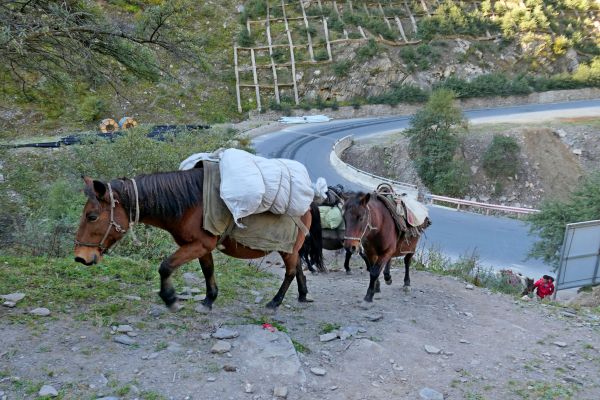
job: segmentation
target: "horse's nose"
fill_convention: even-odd
[[[352,244],[350,251],[351,249],[351,253],[354,254],[355,254],[357,250],[357,246],[353,245]]]
[[[80,262],[78,263],[86,264],[86,262],[84,258],[80,257],[75,257],[75,262]]]
[[[96,264],[97,260],[97,256],[95,255],[94,254],[92,261],[87,261],[82,257],[77,256],[75,257],[75,261],[83,264],[87,266],[90,266]]]

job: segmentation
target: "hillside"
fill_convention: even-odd
[[[130,116],[142,123],[212,123],[243,119],[248,111],[269,108],[289,112],[292,107],[336,107],[340,104],[419,102],[425,100],[430,89],[441,84],[452,88],[465,97],[526,93],[530,91],[597,85],[596,68],[586,67],[598,54],[599,23],[597,2],[578,0],[477,2],[401,1],[364,1],[294,0],[282,1],[250,0],[243,3],[228,1],[151,0],[110,0],[103,2],[86,3],[104,22],[122,34],[137,33],[135,45],[118,47],[90,59],[85,52],[76,62],[103,64],[102,74],[70,76],[69,65],[47,63],[47,71],[40,72],[38,62],[21,69],[8,58],[0,63],[3,84],[0,88],[0,131],[3,138],[50,132],[62,132],[95,127],[100,118]],[[136,47],[144,57],[151,53],[156,62],[151,71],[139,71],[127,53]],[[7,55],[22,50],[28,55],[27,39],[23,42],[9,36],[0,45]],[[166,45],[158,44],[148,21],[158,24]],[[26,8],[20,15],[25,21],[29,15]],[[26,37],[38,37],[35,30]],[[1,15],[8,23],[10,14]]]

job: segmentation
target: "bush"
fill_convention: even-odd
[[[314,53],[314,57],[316,61],[324,61],[329,60],[329,55],[326,49],[319,49]]]
[[[368,40],[367,44],[359,48],[356,53],[358,58],[359,62],[363,62],[375,56],[379,51],[379,47],[376,41],[372,38]]]
[[[334,74],[338,77],[346,77],[348,74],[353,63],[349,60],[344,60],[338,62],[333,65],[333,70]]]
[[[106,113],[108,112],[108,103],[102,99],[97,96],[90,95],[90,96],[85,97],[79,106],[77,113],[80,121],[87,123],[96,121],[106,117]]]
[[[487,175],[491,178],[505,178],[513,176],[517,173],[520,147],[515,139],[511,137],[502,135],[494,135],[493,140],[486,150],[483,157],[483,167]]]
[[[497,96],[522,95],[531,93],[532,90],[527,80],[522,76],[511,78],[501,73],[495,73],[477,76],[470,81],[468,81],[454,77],[450,77],[438,84],[434,85],[434,89],[438,89],[442,88],[452,90],[458,98],[484,97]]]
[[[369,97],[367,101],[371,104],[386,104],[394,106],[400,103],[417,103],[426,101],[428,98],[428,93],[416,86],[408,84],[407,85],[401,84],[393,84],[391,90],[380,95]]]
[[[254,38],[253,37],[248,31],[245,26],[239,31],[238,35],[237,40],[238,45],[242,47],[250,47],[254,46],[255,42]]]

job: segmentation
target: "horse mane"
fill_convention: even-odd
[[[179,218],[189,209],[202,204],[203,186],[203,169],[197,168],[188,170],[139,175],[134,178],[137,184],[140,212],[140,216],[172,217]],[[135,209],[135,196],[132,181],[124,178],[111,181],[112,188],[120,194],[125,207],[131,211]]]

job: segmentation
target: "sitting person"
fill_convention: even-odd
[[[535,282],[533,286],[533,290],[537,290],[537,294],[540,299],[542,299],[553,294],[555,289],[553,282],[554,282],[554,278],[548,275],[544,275],[542,278]]]

